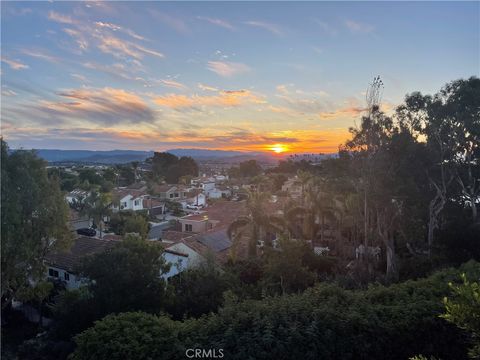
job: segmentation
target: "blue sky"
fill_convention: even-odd
[[[480,54],[480,4],[475,2],[118,2],[3,2],[2,7],[2,134],[12,147],[76,149],[165,149],[183,147],[246,150],[266,150],[280,144],[285,151],[332,152],[348,137],[347,129],[360,117],[365,106],[364,91],[373,77],[380,74],[385,84],[382,107],[388,112],[401,102],[406,93],[418,90],[427,93],[435,93],[448,81],[479,74]]]

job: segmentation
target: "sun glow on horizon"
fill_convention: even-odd
[[[285,145],[281,144],[275,144],[269,147],[269,149],[275,153],[279,154],[287,151],[288,149],[289,148]]]

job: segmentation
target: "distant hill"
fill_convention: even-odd
[[[204,149],[198,149],[192,148],[190,149],[171,149],[166,151],[179,157],[184,156],[189,156],[195,158],[220,158],[237,156],[248,155],[254,155],[254,153],[249,153],[237,151],[212,150]]]
[[[153,156],[154,152],[150,151],[122,150],[99,151],[91,150],[70,150],[48,149],[36,149],[38,155],[42,158],[51,163],[68,162],[108,164],[115,164],[128,163],[134,161],[143,161],[148,158]],[[189,156],[199,160],[229,158],[254,158],[262,155],[259,153],[249,153],[237,151],[207,150],[208,149],[173,149],[164,151],[174,154],[179,157],[184,156]]]
[[[144,161],[148,158],[153,156],[154,151],[118,150],[103,151],[87,150],[69,150],[47,149],[35,149],[40,157],[51,163],[81,163],[104,164],[120,164],[129,163],[133,161]],[[197,160],[206,161],[217,161],[232,163],[236,163],[247,160],[254,159],[262,163],[275,163],[279,160],[283,159],[292,158],[295,162],[304,159],[308,161],[313,161],[324,158],[335,156],[335,154],[318,155],[312,154],[300,154],[293,157],[288,155],[277,155],[261,152],[251,152],[231,151],[200,149],[191,148],[187,149],[178,148],[164,151],[174,154],[179,157],[185,156],[189,156]]]
[[[116,150],[106,151],[80,150],[64,150],[42,149],[36,149],[39,156],[49,162],[71,162],[94,163],[110,164],[121,163],[126,163],[134,161],[143,161],[147,158],[153,156],[153,151]]]

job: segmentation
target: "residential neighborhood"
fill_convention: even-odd
[[[38,1],[1,1],[0,116],[1,360],[13,360],[480,360],[480,1]]]

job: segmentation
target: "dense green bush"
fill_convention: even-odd
[[[299,295],[288,295],[241,302],[227,301],[219,313],[181,322],[139,313],[110,316],[96,323],[94,327],[76,337],[77,346],[74,359],[121,359],[172,358],[184,359],[186,348],[223,349],[227,359],[405,359],[420,354],[446,359],[466,359],[467,347],[463,332],[439,316],[445,311],[442,298],[450,292],[448,282],[460,280],[459,273],[466,273],[467,278],[478,278],[480,274],[480,264],[471,261],[457,270],[446,270],[435,274],[428,278],[389,286],[373,285],[366,290],[346,290],[331,284],[320,284]]]

